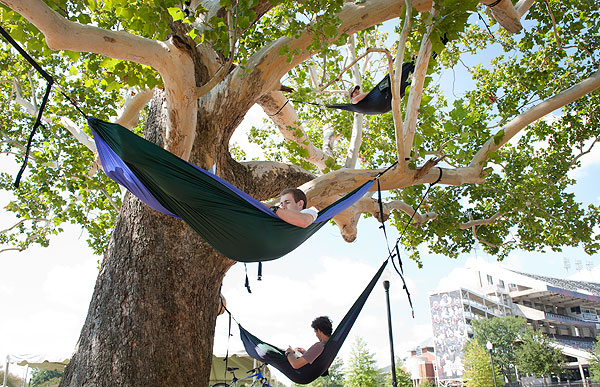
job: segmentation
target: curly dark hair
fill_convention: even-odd
[[[321,316],[314,319],[311,324],[311,327],[316,330],[318,329],[319,330],[324,334],[329,337],[332,335],[332,322],[328,316]]]

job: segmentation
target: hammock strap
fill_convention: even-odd
[[[38,127],[40,126],[44,127],[41,123],[42,116],[48,101],[52,86],[54,85],[54,78],[39,65],[7,32],[0,24],[0,33],[35,69],[47,82],[46,90],[35,121],[29,136],[23,163],[18,173],[14,183],[15,188],[18,188],[23,174],[27,166],[33,138]],[[59,88],[59,92],[76,108],[76,110],[86,118],[87,116],[68,95]]]
[[[491,36],[494,41],[495,39],[495,38],[489,26],[485,20],[479,12],[477,12],[477,13],[479,17],[486,27],[490,36]],[[492,5],[491,5],[487,7],[491,7],[490,8],[497,4],[499,2],[497,2]]]
[[[258,264],[258,268],[257,281],[261,281],[262,279],[262,274],[263,266],[261,261],[259,261]]]
[[[24,158],[23,163],[18,173],[14,183],[14,188],[19,188],[20,181],[23,174],[27,166],[33,138],[35,134],[38,127],[40,126],[44,127],[41,123],[41,119],[51,91],[53,81],[49,81],[46,87],[46,91],[41,104],[34,124],[29,136],[27,144]]]
[[[245,286],[248,292],[248,293],[252,293],[250,287],[246,263],[244,263],[245,277]]]
[[[20,180],[25,169],[26,168],[30,152],[32,142],[38,126],[42,126],[41,121],[42,116],[49,97],[54,80],[22,47],[11,37],[5,29],[0,26],[0,33],[40,74],[47,82],[46,90],[35,121],[28,140],[23,164],[18,174],[14,183],[15,188],[19,187]]]
[[[0,26],[0,34],[4,36],[4,37],[30,64],[50,83],[54,82],[53,78],[44,70],[42,68],[21,46],[11,37],[5,29]]]
[[[378,178],[378,199],[382,223],[381,227],[384,233],[389,254],[388,259],[391,260],[394,268],[402,280],[404,289],[407,295],[410,306],[411,306],[412,316],[414,319],[414,310],[410,294],[403,273],[403,266],[400,253],[398,246],[401,238],[402,238],[411,222],[433,186],[437,184],[442,179],[443,173],[442,168],[438,167],[439,171],[439,177],[432,183],[431,183],[415,209],[414,209],[413,213],[403,229],[400,236],[397,239],[395,245],[395,253],[392,253],[389,247],[389,243],[385,227],[385,223],[383,220],[383,206],[381,198],[381,192]],[[397,256],[399,268],[399,270],[393,258]],[[381,174],[387,172],[393,165],[384,170]]]
[[[499,4],[499,3],[503,1],[504,0],[497,0],[492,3],[490,4],[484,4],[490,8],[494,7]]]

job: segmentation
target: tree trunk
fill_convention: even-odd
[[[132,195],[127,194],[103,261],[85,323],[74,355],[66,369],[61,386],[208,386],[215,325],[219,302],[220,285],[226,272],[233,262],[216,252],[182,221],[161,214],[149,208]],[[162,103],[154,103],[145,136],[159,138],[164,118]]]

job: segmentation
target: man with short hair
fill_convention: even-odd
[[[325,344],[328,341],[332,334],[332,323],[328,316],[321,316],[316,318],[312,321],[311,325],[319,341],[311,346],[308,350],[299,347],[295,349],[288,347],[285,352],[286,357],[288,361],[295,370],[307,364],[312,364],[316,359],[323,352]],[[300,356],[296,356],[296,351],[302,355]]]
[[[280,195],[280,205],[271,207],[271,208],[281,219],[293,225],[300,227],[305,228],[314,222],[317,218],[318,212],[314,207],[306,208],[307,198],[305,194],[302,190],[295,188],[289,188],[282,191]]]

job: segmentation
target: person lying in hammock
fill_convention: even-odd
[[[319,341],[311,346],[308,350],[299,347],[295,349],[288,347],[285,352],[285,355],[288,361],[295,370],[307,364],[312,364],[324,350],[325,344],[328,341],[332,334],[332,321],[326,316],[321,316],[316,318],[312,321],[311,325]],[[298,352],[300,356],[297,355]]]
[[[356,104],[365,98],[368,94],[369,93],[360,93],[360,87],[361,86],[357,85],[349,89],[348,92],[349,97],[352,104]]]
[[[288,223],[299,227],[306,228],[315,221],[318,215],[318,211],[314,207],[306,208],[307,198],[305,194],[302,190],[295,188],[289,188],[282,191],[280,195],[280,205],[271,207],[271,208],[280,218]]]

